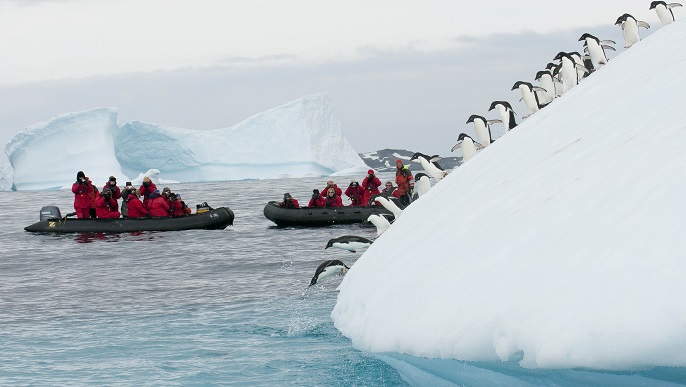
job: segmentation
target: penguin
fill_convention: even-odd
[[[516,127],[517,125],[515,118],[515,113],[508,101],[493,101],[490,106],[489,111],[496,109],[501,117],[499,121],[502,122],[505,127],[508,131]]]
[[[550,72],[554,85],[554,92],[555,98],[561,96],[564,92],[564,87],[561,80],[559,76],[559,71],[561,67],[561,64],[549,63],[546,65],[546,69]]]
[[[335,275],[339,275],[344,276],[351,267],[346,266],[342,261],[338,260],[327,260],[318,266],[309,286],[313,286],[319,281],[331,276]]]
[[[471,115],[468,119],[466,123],[473,123],[477,136],[485,148],[491,143],[494,142],[491,132],[490,128],[490,124],[495,121],[486,120],[483,116],[477,115]],[[498,120],[494,122],[499,122]]]
[[[546,91],[540,91],[537,93],[539,100],[544,103],[548,104],[553,101],[556,96],[555,93],[555,87],[554,80],[550,71],[546,70],[536,72],[535,80],[539,82],[540,87]]]
[[[598,70],[603,65],[607,64],[608,60],[604,49],[616,50],[608,44],[616,44],[613,40],[608,40],[600,41],[599,38],[588,33],[584,33],[578,40],[584,42],[584,49],[589,55],[592,65],[594,71]]]
[[[637,21],[634,17],[629,14],[625,13],[618,18],[615,25],[620,25],[625,42],[626,43],[625,48],[630,48],[634,44],[640,41],[640,37],[638,28],[641,27],[648,29],[650,28],[649,24],[643,21]]]
[[[375,214],[371,214],[367,219],[367,221],[373,223],[377,230],[377,237],[381,235],[384,232],[390,227],[390,223],[387,218],[381,215]]]
[[[569,54],[573,59],[576,68],[577,74],[577,83],[579,82],[589,74],[589,69],[585,67],[585,63],[582,57],[579,52],[570,52]]]
[[[369,202],[370,203],[377,201],[386,209],[393,213],[393,214],[396,219],[402,214],[403,210],[398,206],[399,201],[396,197],[391,198],[385,193],[381,193],[379,194],[375,194],[370,197]]]
[[[361,249],[369,247],[372,243],[372,241],[368,239],[357,236],[348,235],[336,238],[335,238],[328,241],[325,249],[332,247],[341,249],[349,251],[354,253]]]
[[[439,165],[437,161],[441,159],[440,156],[428,156],[421,153],[417,152],[409,159],[412,161],[417,161],[421,164],[423,169],[427,172],[434,178],[439,181],[446,176],[447,172]]]
[[[535,91],[539,90],[543,90],[542,88],[533,86],[531,83],[522,81],[517,81],[513,86],[511,90],[519,89],[522,94],[522,98],[529,110],[529,113],[522,118],[526,118],[532,114],[536,112],[541,108],[546,106],[541,104]]]
[[[571,53],[560,52],[555,56],[554,60],[559,60],[561,64],[559,71],[564,88],[564,92],[566,92],[577,85],[579,79],[577,69],[577,63]]]
[[[670,24],[675,21],[674,15],[672,9],[673,8],[683,6],[679,3],[667,3],[663,1],[652,1],[649,10],[655,9],[660,20],[663,26]]]
[[[451,150],[452,153],[458,148],[462,148],[463,154],[463,162],[465,162],[471,158],[476,154],[477,146],[480,150],[483,146],[477,142],[474,142],[472,138],[465,133],[461,133],[458,138],[458,142]]]
[[[429,176],[423,173],[418,173],[414,176],[415,180],[415,191],[419,198],[425,194],[430,190],[431,186]]]

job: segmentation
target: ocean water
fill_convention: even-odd
[[[220,231],[153,232],[111,235],[93,234],[44,235],[27,233],[22,228],[37,221],[41,205],[58,205],[64,214],[73,211],[73,196],[69,190],[22,192],[0,192],[0,247],[3,251],[0,267],[0,385],[208,385],[387,386],[406,385],[395,370],[374,357],[353,349],[351,342],[336,330],[329,315],[335,304],[340,277],[331,277],[308,289],[309,282],[318,264],[327,259],[341,259],[350,266],[362,254],[324,248],[328,239],[349,234],[373,238],[376,229],[360,225],[336,226],[325,228],[277,228],[261,214],[264,206],[269,200],[280,200],[287,191],[306,205],[313,188],[323,188],[326,178],[312,178],[168,185],[190,205],[206,201],[213,207],[228,206],[236,213],[235,225]],[[339,178],[342,188],[348,179]]]

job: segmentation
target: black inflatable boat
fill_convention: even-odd
[[[41,211],[41,221],[25,227],[25,231],[34,232],[57,233],[124,233],[142,231],[175,231],[196,229],[217,230],[224,229],[228,226],[233,224],[234,214],[229,208],[221,207],[199,214],[193,214],[181,217],[175,217],[132,219],[128,218],[108,219],[78,219],[61,216],[57,207],[44,207]]]
[[[317,227],[341,224],[361,223],[367,220],[369,216],[373,214],[384,215],[390,220],[394,219],[392,213],[381,206],[357,207],[350,206],[319,208],[313,208],[307,207],[295,209],[290,208],[280,207],[277,202],[269,202],[264,208],[264,216],[279,226],[306,226]]]

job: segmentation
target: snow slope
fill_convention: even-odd
[[[669,380],[686,384],[686,308],[682,299],[686,291],[686,132],[686,76],[686,53],[681,42],[686,35],[686,23],[678,22],[661,29],[623,53],[564,95],[452,172],[409,208],[358,260],[341,283],[339,297],[332,314],[336,327],[360,349],[378,354],[413,383],[437,385],[446,382],[471,385],[568,384],[593,385],[634,385]]]

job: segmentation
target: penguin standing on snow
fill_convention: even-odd
[[[313,286],[319,281],[331,276],[336,275],[345,275],[350,268],[343,263],[342,261],[338,260],[328,260],[320,264],[316,270],[315,274],[312,279],[309,286]]]
[[[437,162],[442,158],[436,155],[434,156],[428,156],[421,153],[417,152],[413,154],[410,160],[413,161],[417,161],[421,164],[423,169],[427,172],[434,178],[437,180],[441,180],[447,173]]]
[[[489,111],[496,109],[500,117],[499,122],[503,123],[504,127],[509,131],[518,125],[515,120],[515,113],[512,108],[508,101],[493,101],[490,106]],[[491,121],[496,121],[495,119]]]
[[[474,142],[472,138],[465,133],[461,133],[458,138],[458,142],[451,150],[453,153],[457,148],[462,148],[463,154],[463,162],[465,162],[471,158],[475,155],[477,150],[477,146],[480,148],[484,148],[480,143]]]
[[[549,103],[553,101],[556,96],[555,93],[555,86],[553,78],[551,72],[547,70],[537,71],[535,78],[539,83],[541,88],[546,91],[541,91],[537,93],[539,100],[543,103]]]
[[[490,129],[490,125],[493,121],[486,120],[483,116],[477,115],[471,115],[468,119],[466,123],[473,123],[477,136],[484,147],[487,147],[490,143],[495,142],[493,141]]]
[[[431,187],[429,176],[423,173],[418,173],[414,175],[415,181],[415,193],[420,197],[427,193]]]
[[[660,20],[663,25],[668,25],[675,21],[674,15],[671,8],[680,7],[683,5],[679,3],[671,3],[667,4],[666,2],[662,1],[652,1],[649,9],[655,9]]]
[[[555,56],[554,60],[558,60],[562,63],[559,71],[564,87],[564,92],[566,92],[577,85],[579,79],[577,69],[577,63],[573,56],[570,53],[560,52]]]
[[[529,113],[523,118],[526,118],[532,114],[536,112],[545,105],[541,104],[535,92],[538,90],[543,90],[539,87],[534,87],[531,83],[522,81],[517,81],[513,86],[511,90],[519,89],[522,95],[522,99],[529,109]]]
[[[599,38],[588,33],[584,33],[579,39],[579,41],[583,41],[585,53],[586,51],[590,58],[594,71],[596,71],[603,65],[607,64],[608,60],[604,49],[616,50],[609,44],[617,44],[611,40],[606,40],[600,41]]]
[[[325,250],[331,247],[346,250],[354,253],[361,249],[369,247],[372,243],[372,241],[363,237],[348,235],[328,240]]]
[[[546,69],[550,72],[554,85],[554,92],[555,98],[561,96],[564,92],[564,87],[561,80],[559,75],[559,71],[561,67],[561,64],[549,63],[546,65]]]
[[[637,21],[634,17],[629,14],[625,13],[617,19],[615,25],[620,25],[625,42],[626,43],[625,48],[630,48],[634,44],[640,41],[639,29],[637,28],[642,27],[648,29],[650,28],[649,24],[643,21]]]

